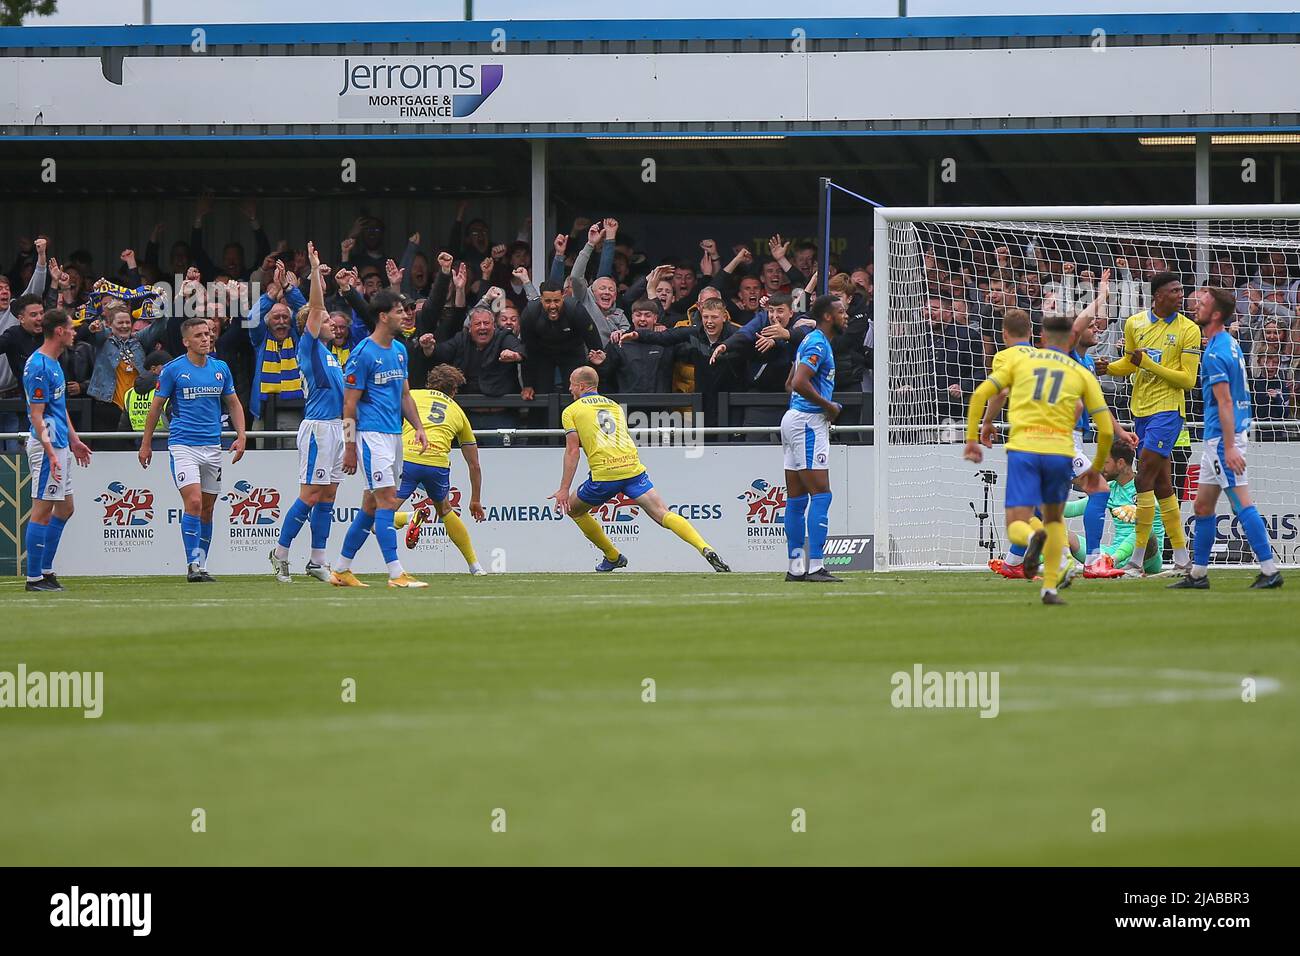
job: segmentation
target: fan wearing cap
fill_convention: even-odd
[[[1185,422],[1187,392],[1195,388],[1202,349],[1201,332],[1197,324],[1179,311],[1184,299],[1181,279],[1173,272],[1157,272],[1151,279],[1151,307],[1130,316],[1124,324],[1125,356],[1115,361],[1096,359],[1096,373],[1133,378],[1131,404],[1140,455],[1136,479],[1137,519],[1134,554],[1124,569],[1126,577],[1143,577],[1142,562],[1158,506],[1172,549],[1175,567],[1186,574],[1191,564],[1172,476],[1171,455]]]

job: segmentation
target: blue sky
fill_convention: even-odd
[[[653,5],[615,0],[474,0],[476,20],[541,19],[615,19],[652,17],[658,19],[789,17],[794,9],[803,17],[895,16],[898,0],[803,0],[793,5],[790,0],[656,0]],[[304,8],[255,0],[153,0],[154,23],[290,22],[306,15],[313,21],[385,20],[390,21],[460,19],[463,15],[463,0],[385,0],[380,4],[365,5],[353,0],[314,0]],[[1255,12],[1290,12],[1300,9],[1299,0],[1049,0],[908,0],[909,16],[924,16],[1100,13],[1226,12],[1240,6]],[[28,19],[27,24],[71,25],[140,23],[142,0],[59,0],[59,13],[52,17]]]

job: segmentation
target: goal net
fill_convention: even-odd
[[[1124,319],[1150,305],[1150,278],[1165,270],[1182,277],[1190,317],[1203,286],[1220,286],[1235,293],[1238,309],[1232,329],[1245,355],[1255,420],[1249,448],[1249,485],[1282,563],[1300,563],[1300,426],[1295,369],[1300,354],[1300,206],[1170,207],[880,209],[876,229],[876,328],[888,334],[877,334],[875,409],[881,454],[875,459],[877,568],[981,568],[1006,549],[1003,514],[1005,456],[1000,437],[979,466],[962,460],[966,406],[1002,341],[1002,313],[1013,306],[1030,313],[1035,344],[1045,315],[1077,316],[1094,302],[1103,273],[1109,271],[1109,296],[1097,309],[1081,351],[1115,360],[1122,354]],[[1175,478],[1190,535],[1191,501],[1197,489],[1202,440],[1200,383],[1188,396],[1188,428],[1174,455]],[[1253,559],[1226,501],[1221,500],[1215,561],[1247,564]],[[1099,376],[1108,403],[1120,422],[1130,423],[1130,379]],[[1114,523],[1108,519],[1106,541],[1111,539]]]

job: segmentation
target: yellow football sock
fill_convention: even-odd
[[[408,511],[399,511],[394,513],[394,517],[393,524],[394,528],[398,529],[402,528],[408,524],[411,518],[413,513]]]
[[[1146,545],[1152,531],[1156,506],[1156,499],[1153,491],[1145,491],[1137,493],[1136,504],[1136,524],[1133,555],[1141,555],[1145,553]]]
[[[449,510],[445,515],[441,516],[441,520],[446,529],[448,536],[458,549],[469,566],[475,565],[477,560],[467,527],[460,517],[453,511]]]
[[[1157,503],[1167,538],[1172,548],[1181,549],[1186,547],[1186,542],[1177,495],[1175,494],[1159,500]]]
[[[1027,546],[1034,531],[1029,521],[1015,521],[1010,524],[1007,529],[1008,538],[1012,544],[1017,545],[1022,547]]]
[[[1064,557],[1063,553],[1068,534],[1064,521],[1056,521],[1045,524],[1047,539],[1044,547],[1043,574],[1043,589],[1048,590],[1055,590],[1060,576]]]
[[[701,553],[709,547],[706,541],[701,537],[688,520],[674,512],[669,512],[664,515],[663,526],[696,549]]]
[[[1036,533],[1044,529],[1044,525],[1042,521],[1038,516],[1034,515],[1029,518],[1027,523],[1028,523],[1033,533]]]
[[[608,560],[613,561],[619,557],[620,552],[612,543],[592,513],[588,512],[581,515],[571,517],[587,539],[597,547]]]

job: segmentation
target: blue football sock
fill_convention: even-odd
[[[364,510],[359,510],[357,514],[346,533],[342,549],[342,557],[351,560],[365,543],[376,520],[376,515],[367,514]]]
[[[787,498],[784,516],[784,524],[787,540],[788,556],[792,561],[803,557],[806,535],[806,514],[809,502],[809,495]]]
[[[59,542],[66,522],[57,516],[52,516],[48,524],[45,536],[43,560],[42,565],[44,573],[52,573]]]
[[[1089,494],[1083,517],[1085,533],[1085,557],[1090,560],[1094,558],[1100,553],[1110,492],[1106,490]]]
[[[312,507],[309,518],[311,538],[311,546],[313,550],[321,550],[326,549],[333,519],[333,502],[320,502]]]
[[[186,565],[200,563],[200,543],[201,521],[198,515],[183,514],[181,520],[181,531],[186,557]]]
[[[290,547],[293,541],[306,522],[313,506],[299,498],[294,501],[285,515],[284,522],[278,540],[278,544],[286,549]]]
[[[810,571],[821,565],[825,542],[828,532],[829,510],[833,494],[829,492],[811,496],[808,517],[809,555]]]
[[[1273,553],[1267,529],[1256,507],[1252,504],[1239,512],[1238,519],[1257,558],[1262,563],[1272,561]]]
[[[386,565],[398,560],[396,530],[393,525],[394,513],[393,509],[377,509],[374,518],[374,532]]]
[[[44,554],[47,531],[47,525],[29,521],[26,531],[25,540],[27,567],[27,578],[32,581],[38,580],[43,576]]]
[[[1203,516],[1196,516],[1194,520],[1193,545],[1193,565],[1208,568],[1216,533],[1216,516],[1212,514]]]
[[[199,545],[200,555],[199,562],[202,567],[206,567],[208,557],[210,550],[213,533],[213,522],[200,522]]]

